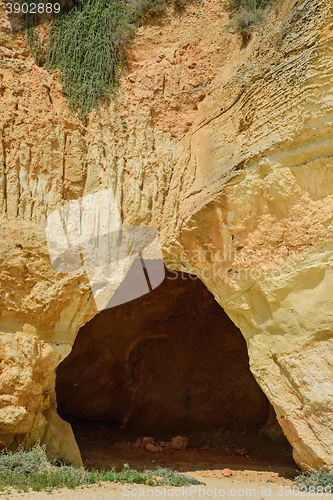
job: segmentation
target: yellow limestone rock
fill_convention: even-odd
[[[78,329],[97,313],[86,276],[57,273],[51,266],[45,238],[45,220],[50,213],[65,202],[102,189],[113,188],[124,225],[149,225],[159,231],[166,266],[198,274],[247,340],[251,370],[274,407],[282,429],[293,447],[295,459],[301,467],[333,466],[333,346],[332,341],[333,173],[333,42],[331,2],[309,0],[301,6],[302,16],[293,16],[297,3],[287,0],[279,13],[271,13],[265,27],[256,31],[245,49],[238,35],[222,31],[229,17],[211,0],[189,7],[181,22],[170,14],[168,30],[152,26],[142,28],[130,51],[130,78],[123,77],[123,95],[99,118],[93,112],[86,128],[69,111],[55,72],[49,75],[33,63],[22,32],[12,34],[2,2],[0,6],[0,55],[2,45],[4,57],[0,62],[0,313],[1,384],[0,437],[4,446],[30,445],[40,437],[47,444],[50,455],[66,454],[71,460],[81,463],[73,435],[57,415],[54,387],[55,367],[70,351]]]

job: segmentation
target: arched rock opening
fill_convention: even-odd
[[[202,430],[219,427],[256,430],[268,419],[269,403],[250,371],[245,340],[239,331],[200,280],[193,276],[166,270],[166,279],[156,290],[133,301],[101,312],[80,329],[71,353],[58,368],[57,383],[56,387],[59,413],[89,420],[114,421],[131,429],[150,432],[170,430],[179,431]]]

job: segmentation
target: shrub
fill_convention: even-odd
[[[50,25],[47,47],[43,52],[38,34],[35,28],[36,18],[26,15],[26,24],[29,43],[37,64],[41,65],[45,64],[46,69],[51,70],[58,69],[64,93],[72,109],[78,112],[81,119],[85,120],[90,112],[94,108],[99,112],[101,102],[108,106],[111,96],[117,94],[120,71],[126,66],[126,47],[139,25],[147,21],[149,17],[160,16],[172,2],[178,11],[184,4],[179,0],[135,0],[128,2],[124,0],[66,0],[65,8],[62,12]]]
[[[125,43],[134,34],[134,27],[131,23],[131,8],[122,0],[87,0],[83,3],[80,3],[67,14],[61,16],[51,24],[46,56],[46,69],[59,69],[63,90],[73,110],[78,110],[81,117],[85,119],[93,107],[99,111],[100,100],[108,106],[111,94],[118,88],[119,76],[119,71],[125,64]]]
[[[256,25],[260,24],[264,19],[270,10],[275,0],[226,0],[225,4],[224,4],[227,9],[231,10],[230,16],[231,20],[228,26],[232,28],[244,37],[248,37],[251,33],[251,28]]]
[[[161,485],[168,486],[185,486],[193,484],[205,484],[183,473],[179,473],[170,469],[158,467],[155,471],[149,470],[142,472],[129,468],[128,464],[125,464],[122,472],[115,472],[115,470],[101,473],[100,479],[103,481],[108,481],[126,483],[145,484],[151,486],[157,486]]]
[[[160,479],[160,484],[168,485],[173,486],[186,486],[190,484],[205,484],[191,477],[186,475],[170,469],[159,467],[152,473]]]
[[[229,24],[229,27],[233,28],[236,32],[240,34],[244,37],[248,37],[251,33],[251,27],[258,24],[262,22],[263,18],[263,12],[259,9],[252,10],[248,8],[242,7],[236,11],[231,20]]]
[[[55,489],[66,487],[72,489],[82,485],[96,484],[102,481],[142,484],[151,486],[166,485],[179,486],[193,484],[204,484],[193,478],[169,469],[158,468],[154,471],[148,470],[141,472],[130,468],[126,463],[123,470],[117,473],[114,468],[108,471],[88,471],[81,467],[77,467],[62,459],[51,462],[47,459],[45,447],[38,444],[29,451],[19,450],[15,452],[7,451],[2,451],[0,455],[0,491],[4,492],[19,491],[17,492],[40,491],[44,490],[51,492]]]
[[[38,444],[29,451],[25,451],[21,449],[15,452],[7,451],[2,451],[0,458],[0,490],[3,491],[7,488],[12,488],[20,492],[26,492],[30,490],[37,491],[45,490],[51,491],[55,488],[60,488],[65,486],[71,488],[84,484],[89,484],[89,472],[71,465],[67,465],[59,467],[49,462],[46,455],[45,447]]]
[[[310,489],[312,486],[312,490],[318,493],[322,489],[322,493],[329,493],[333,492],[333,472],[327,472],[320,469],[317,471],[313,470],[313,471],[302,473],[295,477],[294,481],[301,485],[306,487],[307,491],[311,491]]]

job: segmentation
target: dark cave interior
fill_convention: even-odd
[[[251,373],[245,341],[240,331],[228,317],[202,282],[194,276],[166,269],[166,277],[162,284],[150,293],[130,302],[102,311],[80,329],[71,352],[58,368],[56,389],[59,415],[71,423],[82,452],[83,440],[98,436],[117,450],[118,443],[130,443],[137,436],[155,436],[159,439],[169,439],[178,434],[190,437],[190,446],[218,448],[229,456],[243,444],[245,436],[251,436],[257,447],[276,448],[277,444],[258,432],[269,420],[273,429],[278,428],[272,407]],[[291,446],[286,441],[281,445],[291,457]],[[86,457],[92,454],[86,447]]]

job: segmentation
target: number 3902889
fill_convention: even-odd
[[[7,14],[14,14],[12,13],[19,14],[21,13],[26,14],[45,14],[43,13],[51,14],[56,13],[56,14],[60,13],[60,9],[61,7],[59,3],[27,3],[6,3],[6,10]]]

